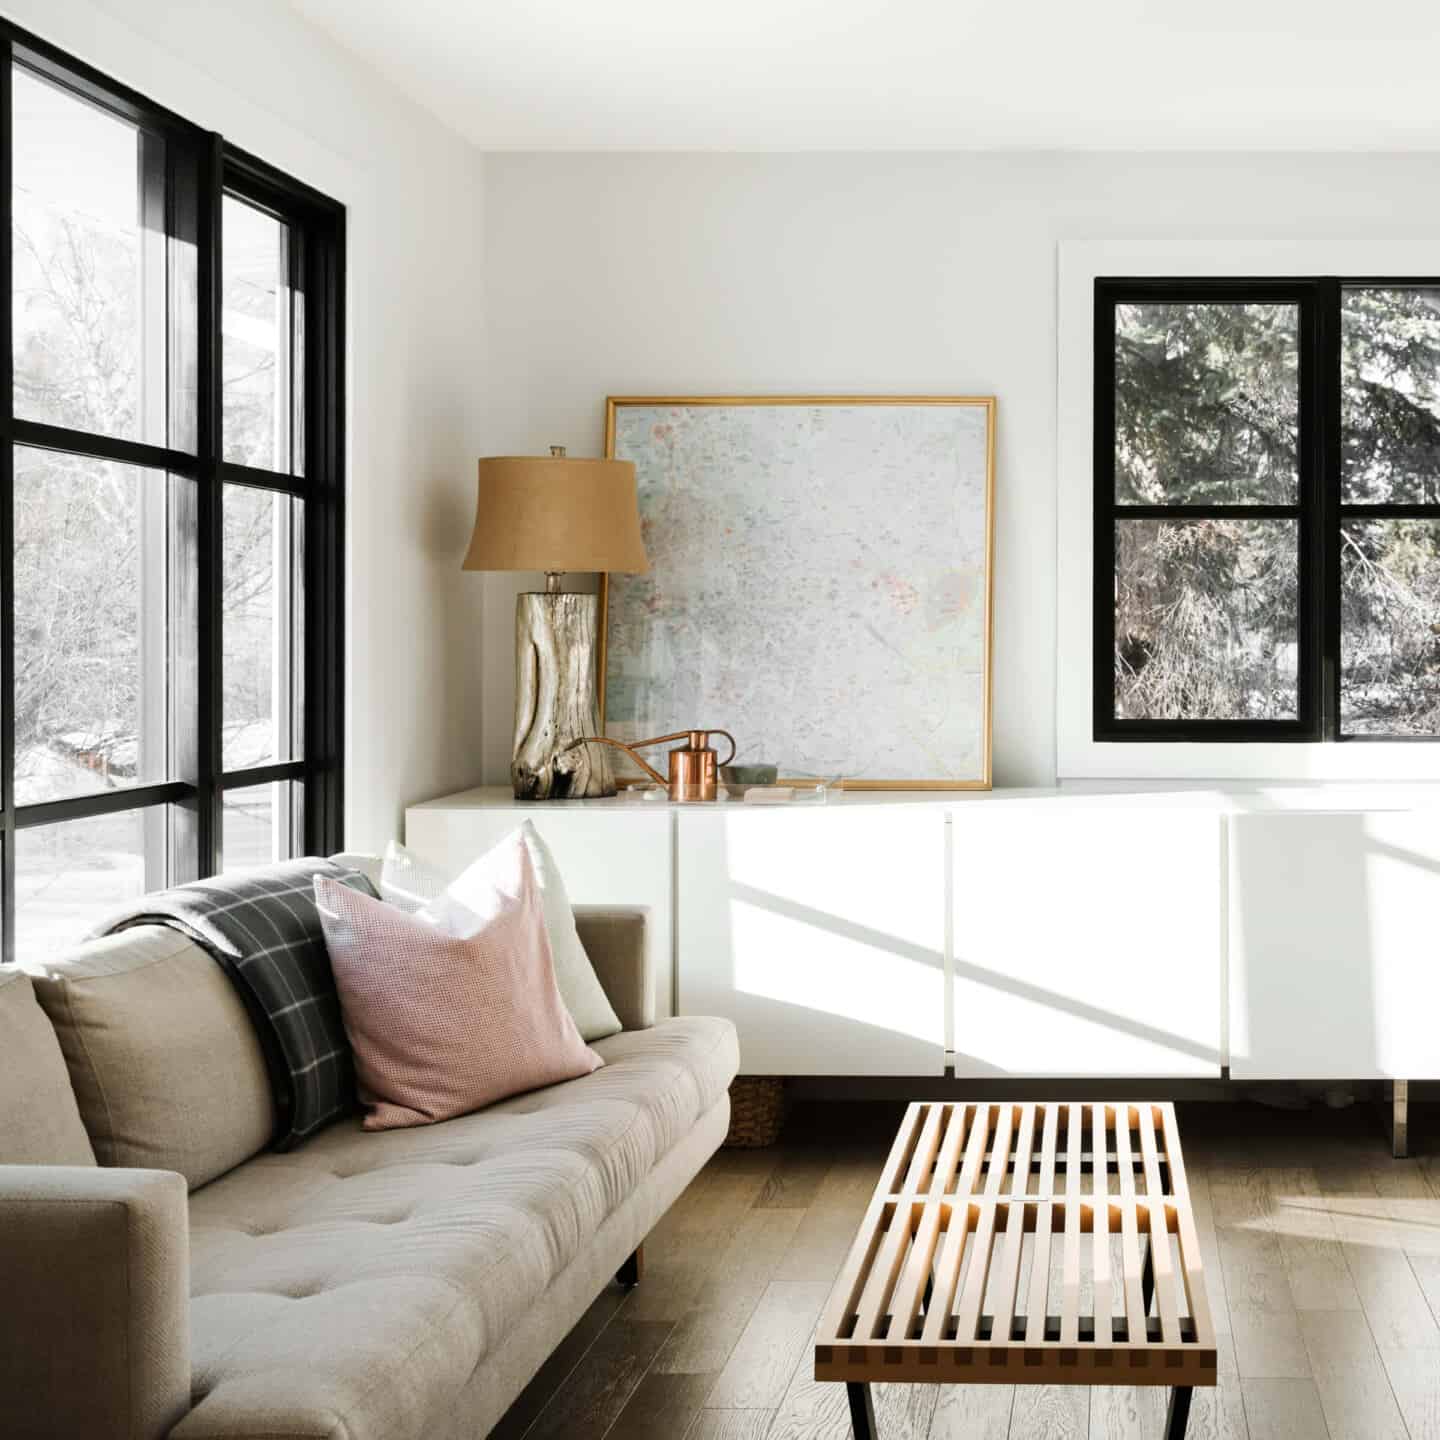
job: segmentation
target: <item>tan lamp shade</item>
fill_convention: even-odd
[[[634,463],[624,461],[551,456],[482,458],[479,462],[477,511],[473,535],[462,567],[467,570],[495,570],[645,573],[649,566],[641,537]]]

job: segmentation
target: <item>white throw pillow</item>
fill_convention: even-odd
[[[540,893],[558,988],[583,1039],[588,1042],[618,1033],[623,1028],[600,983],[577,932],[572,906],[554,856],[532,823],[527,819],[518,830],[529,853]],[[503,863],[507,847],[513,843],[514,831],[447,885],[443,874],[403,846],[391,843],[384,858],[379,889],[382,899],[424,919],[455,938],[469,938],[473,915],[485,912],[479,898],[493,892],[513,867]]]

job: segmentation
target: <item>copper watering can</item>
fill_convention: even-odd
[[[637,741],[632,745],[608,737],[594,736],[585,737],[577,743],[601,743],[623,750],[657,783],[666,786],[671,801],[713,801],[717,799],[719,763],[716,750],[707,744],[711,736],[722,735],[731,743],[731,753],[723,763],[728,764],[734,759],[737,747],[733,735],[722,729],[693,729]],[[638,754],[637,749],[683,739],[686,744],[668,752],[668,780]]]

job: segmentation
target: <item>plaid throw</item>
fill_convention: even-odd
[[[131,907],[106,922],[104,934],[153,923],[181,930],[213,955],[235,984],[259,1032],[279,1112],[276,1148],[289,1150],[355,1106],[352,1058],[314,896],[313,876],[324,873],[373,897],[375,891],[365,876],[321,859],[305,858],[246,873],[193,882],[139,898]]]

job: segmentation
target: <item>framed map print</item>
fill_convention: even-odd
[[[982,789],[990,786],[994,397],[879,397],[621,398],[607,401],[606,456],[634,461],[649,574],[608,576],[602,584],[602,714],[607,735],[627,742],[689,728],[723,727],[737,737],[739,764],[776,764],[782,776],[840,777],[847,789]]]

